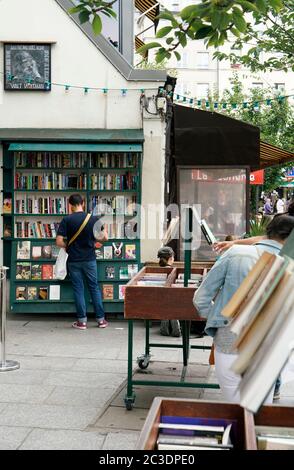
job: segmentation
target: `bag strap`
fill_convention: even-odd
[[[68,244],[68,247],[74,242],[84,229],[88,223],[91,217],[91,214],[87,214],[86,218],[85,219],[80,227],[76,233],[71,239]]]

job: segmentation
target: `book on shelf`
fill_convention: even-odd
[[[61,216],[69,213],[69,197],[55,197],[47,196],[49,197],[32,196],[25,194],[21,196],[16,195],[15,200],[15,214],[20,216],[24,214],[37,215],[59,215]]]
[[[42,280],[42,265],[38,264],[32,264],[31,271],[31,279],[34,280]]]
[[[38,298],[38,296],[37,287],[33,286],[28,286],[27,291],[27,300],[32,301],[37,300]]]
[[[112,246],[109,246],[107,245],[103,247],[103,251],[104,259],[108,260],[113,258],[113,250]]]
[[[54,268],[53,264],[43,264],[42,267],[42,280],[52,280],[53,278],[53,268]]]
[[[128,266],[123,266],[119,268],[119,279],[122,280],[127,280],[129,279],[129,275]]]
[[[32,258],[35,259],[40,259],[42,256],[42,247],[40,246],[32,246]]]
[[[42,254],[42,258],[47,259],[51,259],[52,255],[52,245],[42,245],[42,250],[41,248]]]
[[[27,293],[27,287],[25,286],[17,286],[16,288],[16,292],[15,297],[16,295],[16,301],[28,300]]]
[[[16,279],[19,280],[31,280],[31,263],[27,262],[23,262],[21,263],[17,263],[16,266]]]
[[[29,241],[19,241],[17,244],[17,259],[20,260],[28,260],[30,259],[31,247],[31,242]]]
[[[51,258],[53,259],[57,259],[58,256],[60,251],[60,247],[59,247],[54,244],[51,247]]]
[[[10,222],[5,222],[3,228],[3,237],[6,238],[11,238],[12,236],[12,226]]]
[[[125,247],[125,259],[129,260],[133,260],[136,259],[136,245],[134,244],[126,244]]]
[[[48,286],[41,286],[43,287],[39,287],[38,292],[38,299],[41,300],[48,300],[48,293],[49,289]]]
[[[103,248],[99,248],[95,250],[96,259],[99,260],[104,259],[104,257]]]
[[[114,286],[111,284],[103,284],[102,289],[103,300],[113,300],[114,298]]]
[[[12,197],[4,197],[3,202],[3,214],[12,214]]]
[[[72,168],[85,168],[87,165],[87,153],[76,152],[74,153],[63,153],[39,152],[32,152],[28,153],[22,152],[15,152],[15,162],[16,168],[30,169],[33,168],[65,168],[63,169]]]
[[[124,244],[121,242],[114,242],[113,244],[112,242],[113,251],[113,255],[114,259],[122,259],[123,257],[123,248]]]
[[[56,239],[59,223],[43,223],[39,221],[35,222],[25,221],[15,221],[15,234],[16,238],[26,238],[49,239]]]
[[[106,266],[105,269],[105,276],[106,280],[111,280],[115,279],[115,267],[113,266]]]
[[[215,450],[229,450],[233,448],[231,437],[232,423],[228,424],[225,426],[217,426],[201,424],[169,423],[159,423],[159,435],[157,441],[157,446],[158,450],[186,449],[197,449],[202,450],[206,449]]]
[[[138,265],[136,264],[128,264],[128,279],[131,280],[138,272]]]
[[[255,431],[257,439],[257,446],[258,450],[294,450],[294,427],[266,426],[259,426],[255,426]]]
[[[50,285],[49,288],[49,300],[58,301],[60,300],[60,285]]]
[[[119,285],[119,300],[124,300],[125,297],[125,293],[126,285]]]
[[[47,191],[51,190],[56,191],[69,190],[67,189],[78,190],[82,190],[87,189],[87,173],[73,174],[62,173],[57,171],[53,171],[49,173],[44,173],[40,174],[34,173],[23,173],[18,171],[15,173],[14,184],[15,191],[23,191],[32,190],[39,191],[43,190]]]

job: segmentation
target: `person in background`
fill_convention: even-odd
[[[285,213],[285,200],[280,196],[279,196],[276,203],[276,211],[278,214]]]
[[[264,205],[264,214],[267,215],[272,215],[273,211],[273,207],[272,206],[271,201],[268,197]]]
[[[240,397],[238,389],[241,377],[233,373],[230,369],[237,356],[233,349],[237,336],[230,331],[228,320],[221,315],[222,310],[232,297],[264,251],[278,254],[294,228],[294,217],[287,215],[281,215],[275,217],[267,226],[267,237],[256,245],[242,246],[234,246],[220,257],[203,281],[200,287],[195,293],[193,301],[195,307],[201,316],[207,319],[205,332],[213,337],[215,349],[215,370],[225,400],[231,402],[240,402]],[[274,386],[266,401],[271,402],[273,398]]]
[[[181,332],[180,325],[178,320],[162,320],[160,327],[160,334],[164,336],[168,336],[179,337],[181,336]],[[159,249],[157,257],[159,258],[159,267],[172,267],[174,262],[175,255],[173,250],[170,246],[165,246]]]
[[[67,246],[68,242],[73,238],[86,220],[87,215],[84,209],[84,202],[82,196],[78,194],[70,195],[69,202],[70,214],[61,221],[57,234],[56,242],[57,246],[67,249],[68,257],[67,267],[73,287],[75,302],[77,313],[77,321],[72,324],[73,328],[83,330],[87,330],[87,317],[86,304],[84,294],[84,279],[86,280],[93,304],[98,328],[106,328],[108,324],[105,317],[100,289],[98,285],[97,270],[97,265],[95,251],[95,244],[98,240],[101,244],[109,239],[104,230],[95,230],[98,224],[99,218],[91,215],[87,223],[84,227],[82,231],[71,245]]]

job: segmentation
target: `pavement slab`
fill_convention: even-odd
[[[106,437],[105,435],[97,432],[87,432],[72,430],[64,430],[34,429],[25,440],[19,448],[21,450],[50,450],[54,449],[63,450],[101,450]]]
[[[15,450],[19,448],[25,439],[31,431],[31,429],[26,427],[0,426],[0,450]]]

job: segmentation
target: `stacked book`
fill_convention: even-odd
[[[167,280],[167,276],[169,276],[165,273],[145,273],[143,277],[142,277],[137,281],[137,285],[140,286],[153,286],[160,287],[165,286]]]
[[[203,275],[202,274],[192,273],[190,274],[190,278],[188,281],[188,285],[189,287],[198,288],[200,287],[203,277]],[[184,287],[184,274],[180,273],[175,281],[175,284],[172,285],[172,287]]]
[[[29,169],[34,168],[85,168],[87,165],[87,153],[62,153],[40,152],[17,152],[15,154],[16,168],[25,168]]]
[[[277,378],[287,362],[294,346],[294,261],[289,258],[265,252],[260,258],[222,312],[223,317],[231,318],[230,330],[238,336],[234,349],[238,351],[238,356],[232,366],[232,370],[237,374],[242,375],[240,387],[241,405],[255,413],[259,408],[273,387]]]
[[[229,450],[233,449],[232,438],[232,429],[233,423],[222,420],[210,419],[178,417],[162,417],[162,421],[159,425],[159,433],[157,441],[157,450]]]

